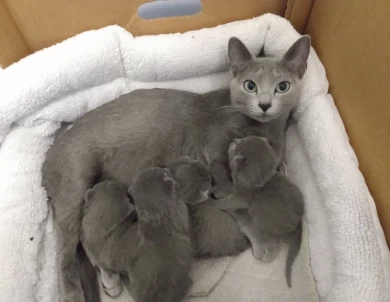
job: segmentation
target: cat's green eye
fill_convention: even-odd
[[[286,93],[290,88],[290,83],[286,81],[282,81],[284,82],[280,82],[276,87],[276,89],[275,87],[276,92],[281,93]]]
[[[244,82],[244,88],[247,92],[252,93],[257,91],[257,87],[255,83],[253,81],[249,80],[248,80]]]

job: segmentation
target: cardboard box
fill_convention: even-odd
[[[307,25],[306,32],[312,36],[312,43],[325,67],[330,84],[330,90],[344,123],[352,145],[358,157],[360,169],[364,176],[370,191],[375,201],[381,223],[385,232],[388,245],[390,246],[390,82],[390,2],[386,0],[373,1],[369,0],[327,0],[325,1],[315,1]]]
[[[307,33],[312,36],[313,45],[326,68],[330,84],[330,89],[345,125],[353,147],[358,157],[361,169],[377,206],[381,222],[390,245],[390,83],[390,18],[390,2],[386,0],[371,1],[333,0],[320,1],[304,0],[202,0],[202,10],[197,15],[146,20],[138,17],[137,10],[140,5],[153,0],[39,0],[32,1],[17,0],[0,0],[0,65],[6,66],[33,52],[52,45],[83,31],[100,28],[112,24],[118,24],[127,29],[135,35],[181,32],[214,26],[232,21],[249,18],[269,12],[283,16],[290,20],[298,31]]]

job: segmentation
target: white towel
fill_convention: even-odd
[[[115,26],[87,32],[30,56],[4,70],[0,75],[0,211],[0,301],[58,301],[55,262],[55,238],[45,192],[41,185],[41,167],[45,153],[52,143],[61,122],[73,122],[89,111],[123,94],[140,87],[169,87],[197,92],[203,92],[228,86],[230,76],[227,71],[227,42],[230,36],[239,36],[254,54],[264,45],[266,54],[281,56],[299,36],[286,20],[271,14],[260,17],[187,33],[134,38],[122,28]],[[225,258],[214,263],[218,267],[210,274],[203,274],[195,265],[194,276],[205,276],[202,281],[210,280],[208,288],[195,281],[195,294],[212,292],[207,296],[193,301],[253,302],[258,301],[317,301],[308,267],[308,257],[321,301],[381,302],[390,301],[389,288],[389,254],[372,199],[368,191],[338,114],[328,90],[328,84],[323,66],[312,50],[304,80],[304,89],[294,117],[297,124],[288,131],[287,158],[290,176],[301,187],[306,199],[307,209],[306,218],[309,256],[303,248],[294,272],[307,268],[302,275],[294,273],[293,282],[300,282],[300,286],[290,291],[281,285],[282,276],[283,252],[273,265],[265,266],[254,260],[249,251],[234,259]]]

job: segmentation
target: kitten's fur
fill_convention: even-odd
[[[243,139],[238,139],[233,142],[229,149],[230,164],[234,186],[234,193],[227,198],[213,201],[212,205],[219,209],[228,211],[235,218],[240,229],[248,238],[252,244],[253,254],[255,258],[268,262],[274,260],[281,240],[289,242],[289,249],[286,262],[286,274],[288,286],[291,287],[291,274],[292,266],[299,251],[301,243],[302,223],[302,217],[304,213],[304,201],[300,190],[281,173],[277,173],[269,180],[269,176],[262,172],[270,169],[266,165],[277,166],[277,159],[267,140],[259,137],[250,136]]]
[[[164,166],[181,155],[188,155],[209,165],[213,177],[215,170],[228,169],[226,150],[233,139],[253,135],[266,136],[272,144],[279,162],[281,162],[284,154],[286,121],[290,111],[298,101],[301,89],[301,79],[305,70],[310,47],[310,37],[304,36],[294,43],[282,58],[255,58],[238,38],[231,38],[229,42],[229,57],[233,78],[229,89],[202,94],[166,89],[139,90],[123,96],[88,113],[76,122],[72,128],[62,135],[48,152],[43,168],[43,185],[46,189],[52,203],[58,239],[58,258],[61,301],[84,301],[76,260],[76,248],[80,238],[81,216],[85,193],[102,175],[101,164],[106,153],[113,149],[124,150],[131,159],[126,162],[127,181],[131,181],[142,169],[152,166]],[[275,88],[281,80],[292,83],[287,93],[275,93]],[[105,171],[103,178],[120,181],[116,174],[125,175],[119,170]],[[250,78],[258,87],[257,93],[249,93],[244,88],[244,84]],[[220,187],[228,186],[230,179],[226,176],[215,180]],[[266,113],[259,107],[266,101],[270,106]]]
[[[206,182],[208,187],[198,190],[197,186],[188,181],[188,178],[201,174],[196,178],[209,177],[209,173],[203,176],[207,171],[202,172],[204,166],[201,163],[188,165],[190,161],[188,156],[182,158],[169,164],[169,167],[172,171],[177,184],[178,190],[183,190],[188,193],[189,199],[185,202],[188,204],[190,216],[191,239],[195,257],[199,258],[237,255],[250,247],[248,240],[240,231],[235,221],[231,216],[224,212],[214,208],[207,203],[198,203],[194,201],[201,192],[210,191],[211,180]],[[111,150],[104,159],[102,169],[106,174],[106,171],[115,171],[116,179],[118,179],[127,186],[131,184],[127,181],[128,173],[126,169],[126,162],[131,160],[130,156],[127,151],[115,150]]]
[[[139,223],[133,224],[134,216],[130,216],[132,207],[126,194],[125,187],[117,182],[105,181],[95,185],[93,189],[87,190],[82,229],[82,242],[90,257],[93,264],[98,266],[102,274],[102,282],[107,294],[114,297],[121,293],[121,285],[118,273],[124,273],[128,275],[127,269],[134,270],[132,263],[147,261],[146,257],[151,257],[155,260],[162,256],[161,261],[171,259],[173,263],[166,266],[149,266],[149,272],[146,266],[144,272],[139,271],[143,276],[138,276],[136,271],[130,273],[130,277],[133,281],[128,290],[137,297],[137,301],[152,301],[145,297],[146,293],[158,293],[162,291],[161,283],[145,283],[147,277],[161,275],[175,283],[176,278],[183,276],[170,275],[171,266],[176,261],[187,263],[189,257],[187,244],[190,245],[189,234],[188,212],[184,204],[199,204],[209,197],[203,193],[210,190],[211,178],[207,168],[198,161],[184,157],[172,163],[171,168],[173,175],[168,169],[152,168],[144,171],[137,177],[131,190],[138,215]],[[171,289],[168,295],[175,294],[176,285],[167,282],[166,287]],[[160,293],[158,301],[177,301],[169,298]],[[185,283],[177,285],[184,286],[179,295],[184,292],[187,287],[187,279],[183,277]],[[149,234],[144,233],[145,229],[151,232],[155,228],[159,229]],[[133,289],[134,279],[138,280],[136,289]],[[181,258],[176,259],[174,255],[179,255],[183,252]],[[145,293],[139,293],[139,287],[144,289]],[[172,178],[176,179],[176,185]],[[175,190],[171,189],[174,184]],[[176,271],[181,272],[178,267]]]

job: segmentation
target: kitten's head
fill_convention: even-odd
[[[176,205],[176,183],[172,176],[171,172],[167,169],[163,168],[154,167],[143,170],[135,179],[133,183],[132,189],[128,192],[133,196],[135,208],[139,214],[146,213],[154,215],[154,214],[158,215],[166,212]]]
[[[127,194],[127,189],[119,183],[112,181],[104,181],[97,184],[91,189],[87,190],[85,194],[84,217],[91,228],[94,227],[90,224],[96,224],[96,230],[100,229],[100,230],[104,229],[107,231],[112,230],[117,225],[123,221],[134,211],[134,207],[130,202],[130,200]]]
[[[230,66],[233,77],[230,86],[232,103],[233,107],[241,111],[250,117],[261,122],[267,122],[276,118],[283,114],[288,112],[297,104],[301,90],[301,80],[306,70],[307,62],[310,50],[310,36],[301,36],[290,48],[281,59],[268,57],[257,57],[253,56],[242,42],[238,38],[233,37],[229,40],[228,51]]]
[[[255,136],[251,136],[241,139],[237,139],[232,142],[228,150],[231,172],[234,184],[246,188],[260,188],[274,175],[269,175],[270,171],[276,170],[277,164],[277,159],[274,152],[267,139]]]
[[[183,157],[176,161],[171,164],[170,168],[176,181],[177,188],[177,192],[178,196],[186,202],[186,204],[193,205],[204,201],[208,199],[210,193],[212,188],[211,183],[212,180],[209,171],[206,166],[199,161],[195,160],[192,160],[188,157]]]

